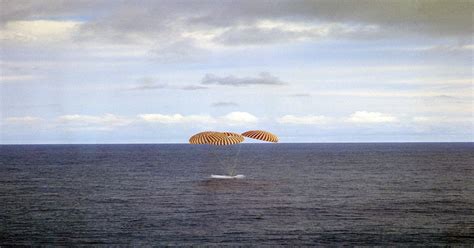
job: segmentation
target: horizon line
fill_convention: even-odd
[[[263,142],[241,143],[239,145],[254,144],[376,144],[399,143],[474,143],[474,141],[331,141],[329,142],[277,142],[279,143]],[[0,146],[17,145],[203,145],[201,144],[193,144],[187,143],[181,142],[183,143],[170,142],[144,143],[138,142],[136,143],[8,143],[0,144]]]

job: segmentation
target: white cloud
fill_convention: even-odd
[[[43,119],[36,117],[28,116],[24,116],[22,117],[9,117],[5,119],[6,123],[9,124],[30,125],[35,124],[36,124],[42,121]]]
[[[246,112],[232,112],[220,118],[225,124],[232,125],[236,125],[247,124],[256,123],[258,122],[258,118],[251,114]]]
[[[258,122],[258,118],[249,113],[245,112],[232,112],[226,115],[218,117],[213,117],[209,115],[187,115],[175,114],[171,115],[157,114],[142,114],[138,115],[138,118],[143,121],[152,123],[171,124],[184,124],[188,123],[193,124],[210,124],[233,125],[238,125],[254,123]]]
[[[162,114],[142,114],[138,115],[134,118],[123,117],[112,114],[107,114],[95,116],[93,115],[81,115],[77,114],[60,116],[49,122],[51,127],[58,127],[70,130],[112,130],[117,127],[121,127],[131,125],[138,122],[165,124],[205,124],[228,125],[232,126],[239,125],[252,124],[258,122],[258,118],[251,114],[246,112],[232,112],[225,115],[216,117],[208,115],[190,115],[174,114],[170,115]],[[9,117],[4,120],[5,124],[24,125],[37,124],[45,120],[40,118],[28,116],[22,117]]]
[[[13,21],[6,23],[3,29],[0,30],[0,41],[23,42],[56,42],[69,40],[78,30],[80,28],[81,22],[73,21],[65,21],[43,20],[34,20],[32,21]]]
[[[110,127],[125,126],[131,124],[133,120],[123,117],[117,116],[113,114],[105,114],[101,116],[81,115],[74,114],[76,115],[65,115],[57,117],[57,122],[62,125],[81,126],[102,126],[112,128]]]
[[[157,123],[167,124],[190,123],[214,123],[216,122],[215,118],[212,117],[208,115],[190,115],[184,116],[180,114],[169,115],[157,114],[141,114],[137,116],[142,120],[146,122]]]
[[[418,123],[424,123],[433,121],[432,118],[420,116],[421,117],[413,117],[413,122]]]
[[[283,124],[293,124],[300,125],[298,124],[305,125],[316,125],[325,124],[332,120],[331,119],[331,118],[321,115],[317,116],[317,115],[293,116],[295,115],[285,115],[277,119],[277,122]]]
[[[397,118],[391,115],[383,113],[377,112],[357,111],[355,113],[351,114],[351,115],[347,120],[348,122],[357,123],[391,123],[396,122],[399,120]]]
[[[419,125],[428,124],[445,124],[466,123],[470,123],[474,124],[474,117],[472,116],[416,116],[412,118],[412,121],[416,124],[421,124]]]

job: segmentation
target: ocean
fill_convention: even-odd
[[[183,144],[77,145],[0,145],[0,246],[17,245],[63,245],[186,246],[190,245],[269,246],[373,245],[417,246],[474,245],[474,143],[337,143],[333,144],[245,144],[222,147]],[[211,179],[210,174],[227,174],[234,167],[237,174],[245,175],[245,179]]]

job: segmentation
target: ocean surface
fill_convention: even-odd
[[[131,246],[154,245],[245,245],[263,246],[368,245],[428,245],[432,246],[457,245],[474,245],[474,143],[375,143],[371,144],[245,144],[229,147],[214,147],[195,145],[0,145],[0,245],[122,245]],[[245,179],[222,180],[209,178],[211,174],[225,174],[234,167],[237,173],[246,175]]]

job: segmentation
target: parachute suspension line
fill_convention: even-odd
[[[235,170],[237,166],[237,163],[239,156],[241,150],[242,144],[237,144],[238,148],[237,153],[236,153],[232,167],[231,167],[229,172],[230,176],[235,176]]]
[[[213,157],[214,162],[215,161],[219,161],[218,162],[221,166],[225,167],[225,163],[222,160],[219,155],[216,154],[215,149],[212,149],[211,147],[210,152]]]

